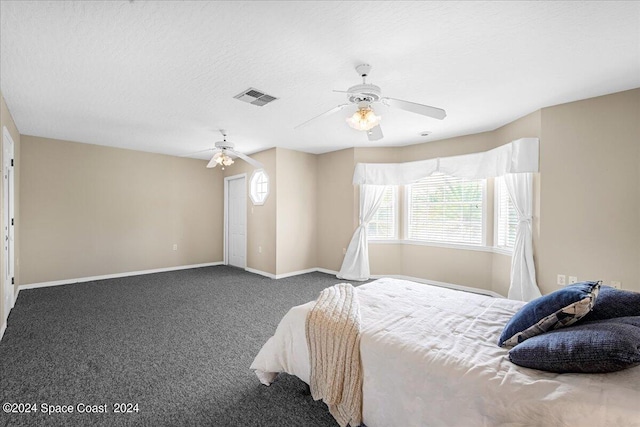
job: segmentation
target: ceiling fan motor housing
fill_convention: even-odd
[[[234,147],[233,143],[229,142],[225,140],[226,141],[219,141],[215,142],[215,147],[218,149],[224,150],[225,149],[229,149],[233,150],[235,148]]]
[[[348,90],[349,94],[348,94],[347,98],[349,102],[357,104],[364,101],[371,103],[379,101],[381,97],[381,90],[378,86],[371,84],[361,84],[350,87]]]

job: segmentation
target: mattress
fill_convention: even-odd
[[[640,367],[607,374],[556,374],[520,367],[509,362],[507,349],[498,347],[497,340],[505,324],[521,306],[522,302],[459,291],[397,279],[383,278],[357,288],[361,314],[361,358],[363,373],[363,421],[369,427],[410,426],[532,426],[640,426]],[[313,303],[293,307],[282,319],[274,335],[266,342],[251,365],[263,383],[269,384],[279,372],[287,372],[309,383],[309,359],[305,334],[305,318]]]

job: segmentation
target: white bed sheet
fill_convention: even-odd
[[[369,427],[412,426],[608,426],[640,426],[640,366],[611,374],[553,374],[516,366],[508,360],[508,350],[498,347],[496,343],[505,324],[524,303],[505,299],[489,297],[396,279],[384,278],[357,288],[362,320],[361,354],[363,373],[363,421]],[[287,372],[309,383],[309,360],[305,332],[305,316],[312,306],[312,302],[291,309],[283,318],[274,334],[256,356],[250,368],[269,373]],[[267,383],[275,376],[266,374],[260,380]]]

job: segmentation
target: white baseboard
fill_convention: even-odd
[[[222,262],[209,263],[179,266],[148,270],[120,273],[105,275],[36,283],[20,285],[15,295],[14,305],[20,290],[79,283],[116,278],[171,271],[220,265],[225,264]],[[402,275],[371,275],[372,280],[384,277],[388,277],[428,284],[453,289],[486,295],[494,297],[504,297],[496,292],[488,290],[432,280],[417,277]],[[274,279],[280,279],[315,272],[319,272],[332,275],[338,275],[337,271],[321,268],[313,268],[281,274],[277,275],[259,270],[247,267],[245,271]]]
[[[316,268],[315,271],[323,273],[332,275],[336,275],[337,277],[338,271],[331,270],[323,268]]]
[[[503,296],[493,291],[484,289],[431,280],[417,277],[402,275],[371,275],[371,279],[377,279],[387,277],[411,281],[442,287],[495,297],[499,297],[503,298]],[[337,271],[321,268],[315,268],[277,275],[259,270],[250,268],[246,268],[245,270],[252,273],[261,275],[273,279],[277,279],[299,275],[314,272],[319,272],[332,275],[338,275]],[[336,279],[337,284],[340,279]]]
[[[3,322],[3,323],[0,327],[0,340],[1,342],[4,333],[7,327],[7,322]]]
[[[464,291],[479,294],[495,297],[503,298],[505,297],[493,291],[479,288],[471,287],[449,283],[432,280],[410,276],[402,275],[371,275],[371,279],[377,279],[387,277],[427,284],[435,286],[443,287],[451,289]]]
[[[275,276],[275,279],[278,279],[290,277],[309,273],[316,272],[319,270],[316,268],[311,268],[309,269],[308,269],[281,274]]]
[[[246,266],[245,271],[263,276],[273,279],[276,279],[276,275],[270,273],[255,269],[247,267]]]
[[[224,262],[213,262],[211,263],[195,264],[147,270],[120,273],[96,276],[61,280],[20,285],[19,286],[18,290],[25,289],[31,289],[54,286],[94,281],[132,276],[157,273],[180,270],[204,267],[222,265]]]
[[[313,268],[291,272],[282,274],[274,275],[274,274],[251,268],[248,267],[244,269],[248,272],[264,276],[273,279],[281,279],[309,273],[318,272],[335,275],[337,272],[321,268]]]

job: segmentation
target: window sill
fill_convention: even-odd
[[[465,250],[495,253],[512,256],[512,251],[507,249],[480,245],[471,245],[450,243],[434,242],[430,242],[411,240],[391,239],[393,240],[383,240],[369,239],[368,244],[390,244],[403,245],[424,246],[437,247],[451,249]]]
[[[493,247],[491,248],[494,253],[511,256],[513,255],[513,250],[509,248],[495,247]]]
[[[492,252],[492,248],[487,246],[479,245],[471,245],[450,243],[436,242],[431,242],[412,240],[380,240],[370,239],[369,242],[371,244],[398,244],[403,245],[426,246],[466,250],[488,252]]]

